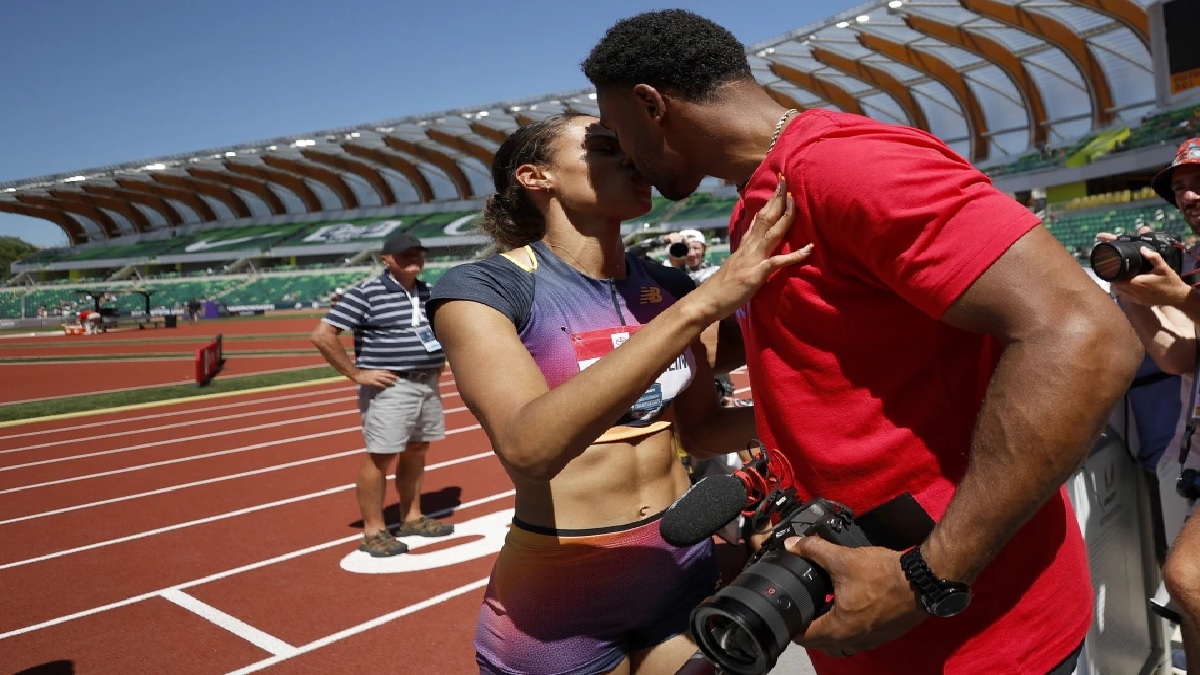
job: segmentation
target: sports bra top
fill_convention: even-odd
[[[618,346],[641,327],[695,287],[684,272],[626,253],[626,277],[622,279],[594,279],[583,274],[553,254],[545,243],[539,241],[525,247],[532,264],[527,266],[505,254],[452,267],[434,284],[427,312],[436,333],[436,310],[447,300],[458,299],[479,302],[499,311],[512,321],[524,346],[530,352],[550,387],[555,388]],[[615,441],[666,428],[670,423],[659,419],[677,394],[691,383],[696,365],[690,347],[669,366],[618,421],[597,442]]]

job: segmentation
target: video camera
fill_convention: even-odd
[[[1182,275],[1184,245],[1169,235],[1159,232],[1148,232],[1144,234],[1125,234],[1118,236],[1114,241],[1097,243],[1090,253],[1090,264],[1097,277],[1108,282],[1125,281],[1139,275],[1152,271],[1152,264],[1142,256],[1141,249],[1147,248],[1160,254],[1168,266],[1178,274]]]

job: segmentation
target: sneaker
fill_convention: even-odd
[[[439,537],[446,536],[454,532],[454,525],[447,524],[423,515],[416,520],[402,523],[396,532],[396,536],[410,536]]]
[[[363,542],[359,545],[359,550],[370,554],[370,556],[378,558],[395,556],[404,553],[408,550],[408,546],[394,537],[386,529],[368,536],[364,536]]]

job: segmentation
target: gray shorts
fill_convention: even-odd
[[[393,385],[385,389],[359,386],[358,403],[362,419],[362,430],[367,452],[377,454],[397,454],[404,451],[408,443],[440,440],[445,437],[444,416],[438,383],[438,377],[434,376],[423,380],[398,379]]]

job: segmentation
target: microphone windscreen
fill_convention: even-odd
[[[745,486],[741,480],[731,475],[716,475],[704,478],[693,486],[665,511],[660,523],[660,532],[666,542],[676,546],[692,546],[711,536],[718,530],[738,516],[746,504],[747,494]]]

